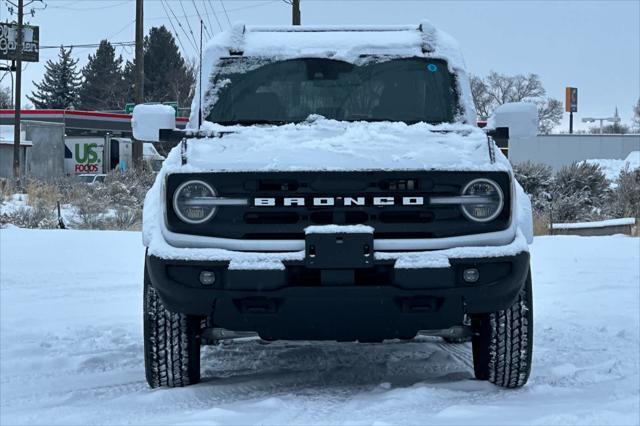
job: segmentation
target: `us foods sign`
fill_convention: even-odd
[[[17,24],[0,23],[0,60],[15,60],[16,56],[17,41],[18,37]],[[26,62],[39,62],[39,27],[26,25],[23,28],[23,37],[22,60]]]

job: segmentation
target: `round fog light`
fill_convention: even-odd
[[[463,278],[465,282],[470,283],[474,283],[478,281],[479,279],[479,270],[475,268],[468,268],[463,270]]]
[[[202,285],[212,285],[214,284],[216,280],[215,273],[211,271],[202,271],[200,274],[199,279]]]

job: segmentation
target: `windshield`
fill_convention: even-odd
[[[454,77],[449,71],[445,61],[425,58],[408,58],[388,60],[357,65],[337,60],[311,58],[282,61],[268,64],[244,73],[237,71],[238,67],[229,66],[231,73],[225,73],[223,64],[221,74],[217,76],[214,87],[218,87],[217,92],[218,99],[207,117],[208,121],[224,124],[283,123],[304,121],[310,114],[318,114],[327,118],[345,121],[401,121],[409,123],[426,122],[435,124],[453,121],[457,103]]]

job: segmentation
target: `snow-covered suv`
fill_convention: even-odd
[[[465,65],[454,40],[426,22],[418,26],[376,27],[237,27],[214,38],[205,51],[202,73],[202,91],[197,89],[188,130],[175,130],[173,109],[157,105],[140,105],[134,110],[134,134],[137,139],[175,143],[145,201],[143,237],[147,249],[144,278],[144,327],[146,376],[150,387],[187,385],[200,381],[200,346],[252,331],[264,340],[325,340],[375,342],[426,335],[439,336],[450,342],[472,340],[475,377],[508,388],[524,386],[532,366],[532,303],[528,245],[532,237],[530,202],[513,176],[509,162],[495,143],[535,121],[526,106],[511,105],[503,116],[489,121],[488,128],[478,129]],[[509,118],[519,124],[508,128]]]

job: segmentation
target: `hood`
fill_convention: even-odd
[[[303,123],[278,126],[221,126],[206,122],[202,130],[213,133],[219,131],[230,132],[221,137],[187,140],[187,164],[181,165],[180,145],[173,149],[163,167],[165,173],[183,172],[298,171],[440,170],[445,171],[507,171],[511,169],[508,160],[495,148],[495,162],[490,162],[488,139],[483,131],[474,126],[459,124],[444,124],[435,126],[424,123],[410,125],[396,122],[343,122],[315,117]]]

